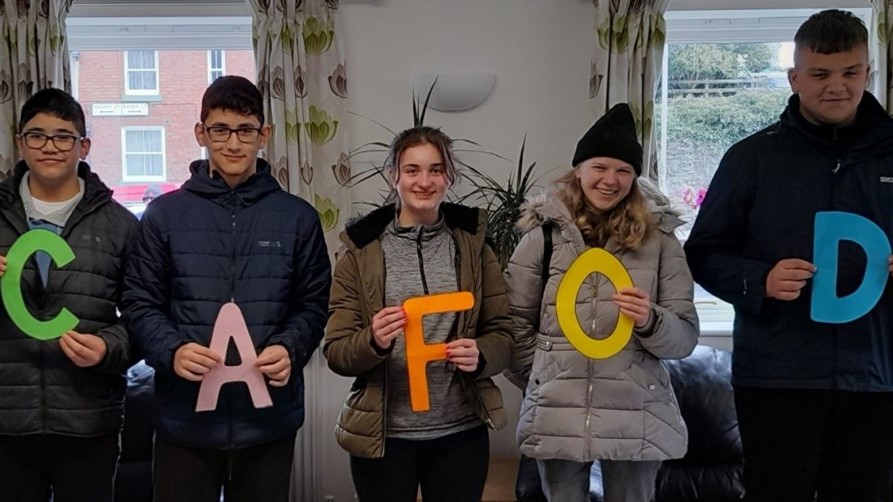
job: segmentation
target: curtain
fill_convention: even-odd
[[[350,175],[347,134],[345,130],[345,103],[347,95],[346,57],[342,48],[343,38],[337,14],[338,0],[247,0],[253,19],[254,50],[257,62],[257,82],[264,96],[266,121],[273,126],[273,133],[264,153],[272,166],[274,175],[284,189],[302,197],[313,205],[319,212],[330,250],[336,249],[338,233],[350,209],[350,192],[346,185]]]
[[[869,88],[889,113],[893,113],[893,90],[890,86],[893,81],[891,74],[893,70],[893,51],[890,44],[893,43],[893,0],[871,0],[872,10],[871,24],[869,28],[870,38],[870,61],[871,71],[869,83]]]
[[[338,234],[350,213],[351,191],[347,185],[350,178],[349,147],[345,127],[347,88],[346,59],[337,8],[339,0],[246,0],[253,17],[253,33],[258,85],[263,95],[266,120],[274,129],[264,154],[272,166],[274,175],[284,189],[305,199],[318,210],[330,253],[338,249]],[[318,350],[305,369],[305,421],[296,441],[292,494],[292,501],[314,502],[323,500],[323,465],[326,445],[334,444],[332,429],[339,406],[331,406],[332,396],[337,395],[339,404],[346,392],[329,371]]]
[[[0,45],[0,180],[10,175],[17,159],[15,139],[21,107],[27,99],[39,90],[52,87],[57,87],[71,92],[69,57],[65,31],[65,22],[72,0],[0,0],[0,27],[3,41]]]
[[[593,0],[595,8],[595,25],[596,37],[590,76],[590,98],[596,102],[596,112],[599,117],[615,104],[626,101],[632,110],[644,152],[643,167],[643,176],[657,180],[657,151],[654,130],[655,95],[660,78],[666,33],[664,14],[670,0]]]

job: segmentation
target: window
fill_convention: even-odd
[[[791,93],[787,80],[787,69],[793,65],[793,38],[798,26],[817,10],[799,9],[724,11],[680,11],[667,13],[667,46],[665,52],[662,79],[656,99],[660,176],[662,188],[678,209],[682,210],[687,224],[680,229],[680,239],[686,239],[714,173],[725,151],[733,144],[777,120]],[[701,321],[702,335],[729,335],[734,315],[733,308],[696,285],[695,300]],[[870,25],[870,9],[850,9]]]
[[[137,127],[129,126],[122,128],[123,181],[162,181],[166,179],[165,168],[164,127]]]
[[[137,10],[130,15],[130,9],[149,9],[145,2],[117,2],[116,9],[125,10],[121,17],[109,16],[104,8],[95,7],[95,2],[74,2],[67,24],[68,41],[71,52],[72,87],[84,108],[87,125],[94,146],[90,153],[91,168],[114,190],[115,201],[132,208],[142,208],[142,194],[147,184],[159,183],[166,192],[179,186],[189,178],[190,161],[205,157],[193,134],[194,124],[199,120],[202,95],[207,86],[215,52],[219,57],[219,68],[229,75],[241,75],[253,81],[256,75],[251,33],[251,19],[244,1],[214,7],[210,16],[206,7],[186,2],[166,4],[160,9],[165,16],[143,17]],[[123,91],[129,73],[137,73],[136,66],[146,66],[155,77],[154,87],[164,93],[139,95]],[[131,134],[129,147],[124,130],[154,130],[150,137]],[[187,15],[174,15],[170,9],[189,9]],[[167,71],[168,68],[184,68],[196,71]],[[87,10],[95,17],[83,16]],[[151,64],[141,65],[144,59]]]
[[[219,49],[213,49],[208,51],[208,84],[225,74],[225,60],[224,51]]]
[[[153,50],[124,51],[124,56],[125,68],[124,72],[125,84],[125,93],[132,95],[155,95],[159,94],[158,63],[157,52]]]

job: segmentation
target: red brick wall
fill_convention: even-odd
[[[193,127],[199,119],[201,97],[208,84],[208,52],[204,50],[166,50],[158,52],[160,102],[153,96],[142,97],[125,95],[123,51],[80,51],[78,59],[78,98],[85,110],[89,135],[92,141],[92,148],[88,161],[106,184],[113,187],[123,185],[146,185],[152,182],[139,181],[127,182],[123,181],[122,144],[122,128],[129,126],[164,126],[164,137],[166,176],[163,182],[179,185],[188,178],[188,164],[201,156],[201,149],[194,138]],[[226,50],[225,55],[225,73],[229,75],[241,75],[255,82],[254,57],[251,50]],[[149,116],[92,116],[93,103],[148,103]]]

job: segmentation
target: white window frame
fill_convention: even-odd
[[[150,69],[146,68],[141,68],[133,69],[129,68],[129,52],[150,52],[149,49],[134,50],[132,49],[124,51],[124,73],[125,95],[137,95],[141,96],[152,95],[158,95],[160,91],[160,76],[158,51],[153,49],[152,51],[154,58],[154,67]],[[130,83],[129,76],[131,72],[139,72],[144,73],[155,72],[155,88],[151,89],[130,89]]]
[[[670,44],[699,43],[772,43],[792,41],[799,26],[811,15],[823,9],[750,9],[746,10],[708,10],[668,11],[665,16],[667,28],[666,44],[663,56],[662,93],[657,98],[662,116],[668,116],[668,57]],[[730,349],[734,317],[734,312],[728,304],[708,294],[707,296],[696,296],[695,305],[699,313],[702,341],[710,339],[710,344]],[[854,13],[864,21],[870,32],[873,28],[870,7],[858,8],[844,8]],[[666,166],[661,161],[659,168],[661,187],[666,192]],[[668,137],[667,120],[661,120],[661,138]],[[662,142],[659,146],[661,159],[667,159],[666,144]],[[869,50],[874,49],[869,42]]]
[[[225,49],[209,49],[207,53],[208,83],[212,83],[217,78],[226,74],[226,65],[225,61],[226,53]],[[220,54],[220,66],[215,68],[213,65],[213,53],[218,50]],[[215,73],[220,73],[216,78],[214,75]]]
[[[122,182],[163,182],[167,180],[166,171],[166,157],[165,128],[162,126],[123,126],[121,129],[121,148],[122,154],[121,158],[122,172]],[[133,155],[136,154],[149,154],[153,155],[160,154],[162,161],[162,174],[158,176],[132,176],[128,174],[127,163],[127,154]],[[160,132],[161,142],[161,152],[129,152],[127,148],[127,131],[156,131]]]

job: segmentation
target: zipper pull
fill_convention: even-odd
[[[838,159],[836,166],[831,170],[832,174],[837,174],[841,167],[841,163]]]

